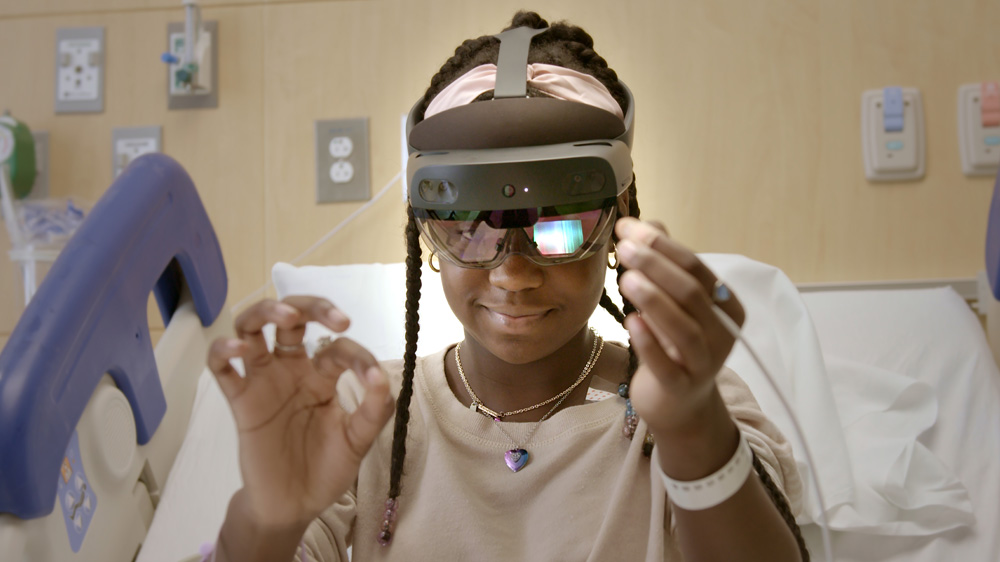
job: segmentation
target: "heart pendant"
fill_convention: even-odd
[[[529,453],[524,449],[510,449],[505,454],[505,460],[507,465],[513,472],[517,472],[525,466],[529,459]]]

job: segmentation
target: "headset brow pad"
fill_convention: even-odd
[[[449,109],[417,123],[410,132],[409,143],[413,148],[422,151],[521,147],[546,145],[580,141],[614,139],[625,133],[625,125],[619,117],[607,111],[587,104],[549,98],[509,98],[481,101]]]

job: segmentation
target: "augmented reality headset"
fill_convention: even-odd
[[[411,108],[406,126],[409,155],[407,166],[408,200],[425,241],[444,258],[462,267],[493,268],[514,252],[542,266],[588,258],[605,245],[612,231],[619,196],[630,186],[633,176],[630,152],[634,130],[634,102],[630,90],[621,82],[628,104],[623,118],[589,104],[544,97],[527,97],[526,65],[531,40],[545,29],[516,28],[501,33],[494,99],[449,108],[421,121],[423,98]]]

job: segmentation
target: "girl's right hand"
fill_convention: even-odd
[[[240,463],[248,514],[256,524],[268,528],[284,528],[306,524],[340,498],[352,486],[358,474],[361,461],[394,411],[387,377],[372,354],[354,341],[340,337],[309,359],[302,342],[307,321],[318,322],[338,333],[348,328],[349,319],[324,298],[299,296],[278,301],[262,300],[245,311],[235,321],[236,338],[219,338],[212,343],[207,360],[232,410],[238,431]],[[349,369],[355,372],[367,392],[355,412],[347,413],[337,401],[336,384],[340,374]],[[277,325],[275,352],[269,351],[261,330],[268,323]],[[246,376],[242,378],[229,363],[238,357],[244,360]]]

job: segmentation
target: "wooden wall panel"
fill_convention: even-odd
[[[165,49],[167,23],[178,19],[172,11],[152,11],[0,21],[0,49],[7,53],[28,52],[24,45],[34,45],[33,57],[0,57],[0,72],[8,78],[0,87],[2,104],[34,129],[50,132],[50,189],[52,196],[71,196],[96,201],[111,183],[111,128],[122,126],[162,125],[164,151],[182,164],[194,180],[219,237],[227,263],[230,296],[246,294],[264,282],[266,269],[261,252],[263,236],[263,77],[261,63],[263,58],[262,7],[205,9],[205,19],[219,20],[220,48],[224,61],[220,66],[220,108],[174,112],[167,109],[165,68],[158,56]],[[100,25],[106,28],[107,58],[104,114],[55,114],[53,106],[55,29],[59,27]],[[9,333],[20,312],[14,300],[0,299],[0,333]],[[0,284],[14,276],[9,259],[0,260]],[[154,325],[161,322],[157,316],[152,316]]]
[[[0,6],[0,19],[9,17],[14,18],[34,17],[48,15],[89,14],[115,12],[132,12],[146,10],[172,10],[183,11],[182,0],[5,0]],[[203,7],[236,6],[250,6],[277,3],[312,3],[343,0],[198,0],[198,4]]]
[[[599,0],[539,0],[533,5],[549,20],[568,18],[593,34],[597,49],[636,93],[638,112],[634,157],[643,216],[664,221],[675,236],[698,251],[737,252],[778,265],[799,282],[971,276],[981,269],[986,211],[993,183],[989,178],[965,178],[960,169],[955,115],[956,91],[961,84],[1000,78],[1000,4],[989,0],[846,0],[834,2],[819,0],[635,0],[616,4]],[[219,110],[167,112],[164,69],[156,60],[165,45],[165,22],[181,20],[179,0],[10,0],[0,7],[0,52],[16,54],[0,59],[0,104],[52,138],[53,193],[96,198],[110,182],[110,128],[117,126],[161,124],[164,128],[164,149],[182,162],[196,179],[223,244],[231,280],[231,304],[254,291],[267,277],[272,261],[293,259],[362,204],[314,204],[313,122],[318,118],[370,117],[373,193],[400,171],[399,118],[423,91],[433,73],[463,39],[499,31],[522,2],[503,0],[486,3],[455,0],[204,0],[206,18],[220,20],[222,85]],[[862,91],[889,85],[915,86],[923,92],[927,135],[927,176],[923,181],[882,185],[865,181],[860,151],[860,99]],[[108,39],[107,111],[97,115],[54,115],[52,107],[54,33],[59,26],[105,25]],[[402,261],[403,208],[398,184],[387,197],[304,261],[311,263]],[[18,312],[0,298],[0,335],[12,326]],[[0,287],[14,276],[6,260],[0,260]]]
[[[155,10],[172,10],[183,15],[184,8],[180,0],[6,0],[0,7],[0,18],[18,18],[59,15],[78,15],[105,14],[113,12],[133,12]],[[197,0],[202,7],[213,7],[231,5],[250,5],[267,3],[268,0]]]
[[[881,279],[968,276],[981,268],[985,210],[993,182],[961,175],[955,118],[955,94],[959,84],[1000,78],[999,39],[988,31],[1000,16],[1000,7],[984,2],[882,2],[876,8],[863,1],[830,3],[777,0],[749,3],[716,0],[708,2],[631,2],[615,7],[602,3],[540,2],[539,10],[551,20],[564,16],[590,30],[599,50],[635,92],[639,111],[634,158],[644,216],[664,221],[676,236],[699,251],[739,252],[783,267],[797,281]],[[312,207],[312,118],[363,115],[372,116],[375,190],[397,165],[398,124],[393,117],[406,110],[461,39],[498,31],[519,4],[498,1],[487,5],[452,1],[293,5],[268,8],[268,67],[283,78],[267,85],[269,140],[274,140],[275,168],[268,173],[268,260],[290,259],[358,205]],[[860,98],[862,91],[894,84],[917,87],[925,94],[928,172],[924,181],[873,185],[864,179],[860,150]],[[308,260],[335,263],[402,260],[400,205],[396,201],[379,203],[386,217],[365,216]],[[352,47],[347,58],[336,57],[345,41]]]

